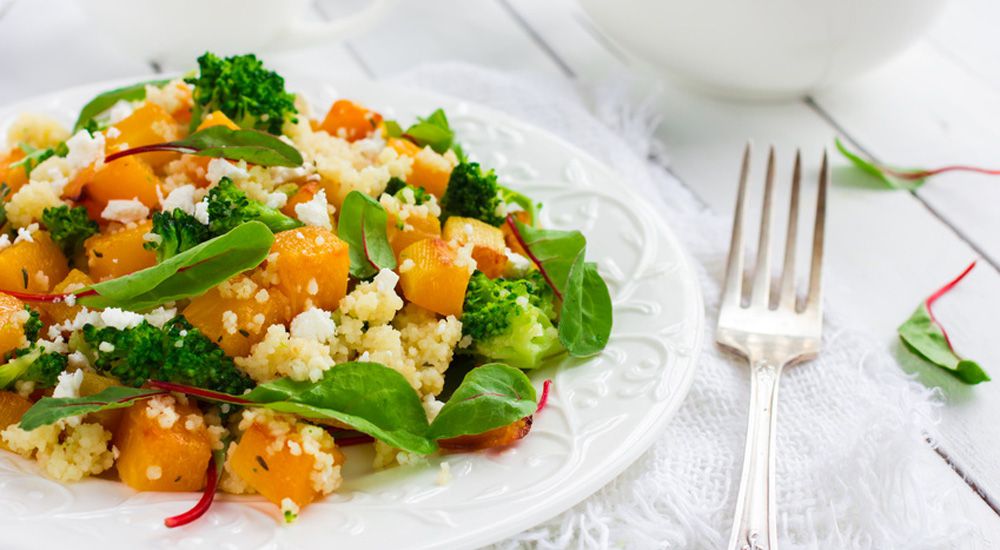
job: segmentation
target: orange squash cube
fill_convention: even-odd
[[[312,475],[315,461],[312,455],[304,452],[294,455],[286,443],[278,450],[273,450],[274,437],[270,433],[267,427],[259,423],[254,423],[243,434],[236,448],[229,457],[229,468],[245,482],[270,501],[280,506],[283,499],[288,498],[301,508],[311,503],[322,494],[313,487]],[[333,454],[335,465],[343,464],[344,458],[337,446],[320,450]],[[294,432],[287,436],[288,441],[301,444],[301,434]]]
[[[0,391],[0,430],[4,430],[11,425],[19,422],[24,414],[33,404],[27,399],[15,393],[7,391]],[[0,448],[7,449],[7,444],[0,439]]]
[[[218,126],[224,126],[232,130],[238,130],[241,128],[221,111],[217,110],[202,118],[202,119],[195,131],[199,131],[209,127]]]
[[[23,240],[7,248],[0,252],[0,291],[5,290],[25,292],[46,292],[54,285],[65,278],[69,270],[67,260],[59,246],[54,243],[47,231],[35,231],[32,235],[32,241]]]
[[[150,209],[157,207],[159,203],[157,190],[160,186],[160,181],[149,164],[137,156],[128,156],[114,161],[91,173],[90,180],[84,183],[86,197],[84,201],[92,218],[100,220],[100,215],[110,200],[124,200],[137,199]]]
[[[115,379],[100,375],[92,372],[84,371],[79,390],[80,396],[88,396],[101,392],[109,387],[122,385]],[[113,433],[117,431],[126,409],[111,409],[88,414],[86,419],[98,422],[106,429]]]
[[[409,246],[400,253],[400,283],[406,299],[424,308],[443,315],[461,316],[466,290],[471,274],[468,266],[459,264],[458,254],[455,248],[442,239],[425,239],[417,242]]]
[[[40,303],[37,307],[45,316],[48,323],[53,324],[61,323],[74,318],[83,307],[78,305],[71,306],[65,303]],[[51,293],[58,293],[71,292],[83,288],[93,284],[93,280],[85,273],[76,269],[72,269],[66,277],[52,288]]]
[[[212,457],[211,442],[200,411],[192,404],[174,403],[174,408],[179,417],[169,428],[161,425],[159,417],[150,417],[147,413],[148,401],[142,401],[124,410],[113,444],[119,449],[117,468],[122,482],[134,489],[141,491],[197,491],[203,487],[209,462]],[[202,421],[190,422],[192,429],[188,428],[190,414]]]
[[[331,311],[337,308],[340,301],[346,294],[350,263],[348,245],[329,230],[312,225],[277,233],[270,252],[278,255],[267,269],[275,269],[280,281],[274,286],[290,299],[292,317],[311,306]]]
[[[180,137],[180,127],[176,120],[162,107],[155,103],[147,102],[137,109],[130,115],[112,126],[118,132],[109,132],[115,136],[106,138],[106,150],[109,154],[120,151],[123,147],[129,148],[166,142],[175,140]],[[172,160],[179,158],[179,153],[169,152],[155,152],[138,155],[151,166],[157,168]]]
[[[27,318],[24,305],[21,301],[7,294],[0,293],[0,358],[21,346],[25,340],[23,327]]]
[[[467,435],[444,439],[438,441],[440,447],[446,451],[457,452],[469,452],[510,445],[526,436],[530,431],[532,424],[532,417],[529,416],[513,422],[513,423],[478,434]]]
[[[443,234],[444,240],[454,242],[461,246],[471,243],[474,247],[472,254],[477,263],[477,268],[489,277],[494,278],[501,276],[507,263],[506,247],[503,231],[499,228],[473,218],[467,218],[452,216],[445,223]]]
[[[413,164],[410,174],[406,179],[407,183],[416,187],[421,187],[438,198],[442,198],[447,188],[452,168],[451,163],[445,158],[428,147],[422,149],[408,140],[400,138],[390,138],[387,142],[388,146],[394,149],[399,155],[413,157]]]
[[[10,164],[18,162],[25,157],[24,151],[19,147],[15,147],[5,153],[0,155],[0,184],[6,184],[10,191],[11,196],[28,181],[27,172],[23,166],[19,166],[11,168]]]
[[[117,225],[108,227],[102,232],[87,239],[84,243],[89,275],[94,281],[102,281],[119,277],[157,264],[155,252],[144,249],[144,235],[152,230],[152,220],[147,220],[132,227]]]
[[[425,217],[411,217],[407,219],[406,226],[401,229],[394,215],[389,214],[387,225],[387,238],[398,260],[401,251],[418,240],[441,238],[441,227],[440,220],[436,217],[429,215]]]
[[[258,297],[259,290],[255,290],[247,297],[231,290],[222,291],[216,286],[203,295],[193,298],[183,312],[184,317],[210,339],[218,344],[230,357],[242,357],[249,354],[252,346],[262,340],[270,325],[287,323],[291,318],[291,310],[288,298],[276,288],[265,290]],[[234,325],[228,325],[223,317],[234,314],[236,321]],[[237,276],[236,285],[250,283],[246,277]],[[231,283],[227,288],[234,288]]]
[[[351,142],[368,137],[376,130],[381,123],[383,117],[378,113],[367,109],[349,100],[339,100],[333,103],[320,126],[320,128],[332,136],[339,137]]]

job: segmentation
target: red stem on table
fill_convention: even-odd
[[[547,379],[543,383],[543,387],[541,396],[538,403],[535,413],[536,414],[542,411],[545,406],[546,406],[552,381],[553,380]]]
[[[943,335],[949,349],[957,356],[947,333],[943,326],[936,318],[933,312],[932,306],[939,298],[948,292],[967,276],[975,266],[977,262],[973,261],[969,266],[956,277],[935,292],[926,299],[924,303],[932,323],[940,329]]]
[[[255,403],[249,400],[223,393],[185,385],[163,381],[151,380],[146,383],[151,387],[169,391],[182,393],[211,400],[240,405],[250,405]]]
[[[186,153],[195,153],[199,150],[191,147],[181,146],[167,142],[140,146],[109,154],[104,159],[105,163],[109,163],[120,158],[137,154],[152,152],[159,152],[164,151]]]
[[[562,301],[562,295],[541,263],[527,245],[516,225],[516,221],[512,215],[508,214],[506,218],[506,222],[512,231],[512,233],[520,246],[527,253],[529,258],[535,264],[539,271],[558,299]]]
[[[933,169],[907,171],[903,170],[898,170],[882,166],[878,167],[892,176],[907,180],[916,180],[934,176],[942,173],[951,172],[970,172],[988,175],[1000,175],[1000,169],[989,169],[980,167],[964,165],[951,165]]]
[[[179,527],[190,523],[196,520],[205,514],[212,505],[217,490],[218,482],[218,468],[214,459],[209,462],[207,473],[206,485],[203,494],[196,504],[189,510],[181,514],[166,518],[163,523],[169,528]]]

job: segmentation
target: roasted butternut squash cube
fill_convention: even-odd
[[[271,435],[267,427],[259,423],[254,423],[243,434],[236,448],[229,457],[229,468],[245,482],[270,501],[280,506],[282,501],[287,498],[292,500],[300,508],[309,504],[323,494],[314,487],[313,476],[315,460],[311,454],[301,451],[295,454],[287,443],[275,450],[275,436]],[[335,446],[319,450],[333,455],[335,466],[344,463],[343,455]],[[298,432],[287,435],[287,441],[295,443],[301,448],[302,438]]]
[[[262,340],[269,326],[286,323],[291,320],[291,310],[288,298],[277,288],[265,289],[258,288],[247,277],[239,276],[219,287],[215,287],[203,295],[193,298],[183,313],[185,318],[232,357],[242,357],[249,354],[252,346]]]
[[[375,132],[382,120],[382,116],[378,113],[367,109],[350,100],[338,100],[333,103],[320,126],[320,128],[332,136],[339,137],[351,142],[365,138]]]
[[[417,242],[409,246],[400,253],[399,275],[403,293],[406,299],[424,308],[439,314],[461,316],[466,290],[472,273],[470,266],[461,261],[456,249],[446,241],[439,239],[425,239]]]
[[[398,260],[401,251],[417,241],[428,239],[441,238],[441,224],[438,218],[430,215],[423,217],[409,217],[402,228],[394,215],[389,213],[387,227],[387,238]]]
[[[285,215],[297,218],[295,210],[295,206],[299,204],[303,204],[310,201],[319,191],[321,186],[316,182],[312,181],[304,184],[291,196],[281,210]]]
[[[100,375],[92,372],[84,371],[79,390],[80,396],[88,396],[101,392],[109,387],[122,385],[116,379]],[[117,431],[126,409],[111,409],[88,414],[86,419],[98,422],[106,429],[114,433]]]
[[[159,197],[157,190],[160,186],[160,181],[149,164],[137,156],[128,156],[111,162],[96,170],[90,172],[90,179],[82,184],[85,191],[84,203],[93,219],[98,219],[109,201],[137,199],[150,209],[157,207],[159,203]]]
[[[152,220],[147,220],[131,227],[118,225],[110,226],[100,233],[89,238],[83,243],[90,277],[96,281],[101,281],[116,278],[157,264],[155,252],[144,249],[144,235],[152,230]]]
[[[180,126],[174,118],[162,107],[156,103],[147,102],[137,109],[130,115],[112,126],[117,132],[109,132],[106,142],[106,151],[110,154],[124,149],[176,140],[180,137]],[[137,155],[152,167],[159,167],[172,160],[179,158],[179,153],[169,152],[156,152]]]
[[[32,406],[32,403],[27,399],[15,393],[7,391],[0,391],[0,430],[4,430],[11,425],[19,422],[24,413]],[[7,449],[6,443],[0,438],[0,448]]]
[[[10,190],[11,195],[23,186],[28,181],[27,172],[23,166],[10,167],[10,165],[19,161],[25,157],[24,151],[19,147],[15,147],[5,153],[0,155],[0,184],[5,184]]]
[[[532,424],[532,417],[529,416],[504,426],[479,434],[467,435],[444,439],[438,441],[441,448],[447,451],[458,452],[469,452],[510,445],[526,436],[530,431]]]
[[[408,140],[400,138],[390,138],[387,142],[388,146],[393,148],[399,155],[412,157],[413,161],[411,172],[406,179],[407,183],[417,187],[421,187],[438,198],[442,198],[446,190],[452,169],[451,163],[442,155],[437,153],[428,147],[422,149]]]
[[[58,324],[74,318],[83,307],[78,305],[71,306],[63,302],[60,303],[41,303],[37,305],[38,309],[45,315],[47,321],[51,324]],[[85,273],[76,269],[72,269],[66,277],[51,289],[51,293],[59,293],[70,292],[81,289],[93,284],[93,280]]]
[[[59,246],[53,242],[47,231],[34,231],[31,241],[23,240],[5,249],[0,252],[0,291],[5,290],[25,292],[46,292],[54,285],[65,278],[69,270],[67,260]]]
[[[499,277],[503,272],[507,263],[506,246],[503,231],[499,228],[473,218],[467,218],[452,216],[445,223],[443,235],[444,240],[455,242],[461,246],[472,243],[473,247],[472,257],[476,260],[478,269],[491,278]]]
[[[23,345],[25,338],[23,329],[28,316],[23,303],[16,298],[7,294],[0,293],[0,358]]]
[[[151,402],[147,400],[126,408],[114,437],[114,444],[119,450],[117,468],[122,482],[134,489],[142,491],[197,491],[203,487],[209,462],[212,457],[211,442],[200,411],[193,405],[174,401],[173,407],[178,417],[171,425],[163,425],[163,416],[148,413]]]
[[[278,255],[269,261],[268,269],[274,269],[279,279],[275,287],[289,298],[293,316],[311,306],[331,311],[337,308],[340,301],[346,294],[350,262],[347,244],[329,230],[313,225],[277,233],[270,253]]]
[[[209,127],[218,126],[224,126],[232,130],[237,130],[241,128],[221,111],[216,110],[204,117],[195,130],[199,131]]]

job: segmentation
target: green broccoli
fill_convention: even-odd
[[[431,195],[422,187],[418,187],[408,184],[400,178],[392,177],[389,181],[385,190],[383,193],[393,196],[401,200],[405,200],[403,193],[405,189],[410,189],[413,194],[413,204],[420,205],[430,201]]]
[[[251,379],[234,365],[233,361],[219,347],[180,316],[158,328],[144,321],[135,327],[122,330],[113,327],[97,328],[92,325],[85,325],[83,329],[83,339],[94,355],[93,363],[96,369],[116,378],[125,385],[137,387],[151,379],[179,383],[239,395],[254,385]]]
[[[66,356],[55,352],[47,352],[33,345],[28,347],[16,350],[12,353],[12,357],[6,364],[0,365],[0,388],[7,387],[16,380],[22,380],[35,382],[35,387],[41,389],[55,386],[58,381],[58,376],[67,368],[68,360]]]
[[[24,336],[28,342],[34,342],[37,338],[43,326],[43,324],[40,319],[40,315],[38,311],[33,309],[29,306],[25,304],[25,308],[29,313],[29,319],[24,323],[23,328]]]
[[[497,177],[493,170],[484,171],[477,162],[462,162],[455,167],[451,173],[447,189],[441,201],[442,220],[452,216],[458,216],[475,218],[495,226],[500,226],[504,222],[503,207]]]
[[[145,243],[144,247],[148,250],[156,250],[158,261],[162,261],[214,237],[208,226],[201,223],[193,216],[180,209],[175,209],[169,212],[157,212],[153,214],[153,220],[152,233],[159,235],[159,240]]]
[[[294,120],[297,110],[294,105],[294,95],[286,91],[284,79],[275,72],[265,69],[261,61],[252,54],[234,56],[223,59],[207,52],[198,58],[199,76],[186,79],[193,87],[194,110],[191,122],[191,130],[196,129],[204,115],[219,110],[241,127],[260,130],[279,135],[286,119]]]
[[[71,208],[65,204],[61,206],[46,208],[42,214],[42,222],[49,231],[53,241],[60,246],[71,263],[73,258],[79,255],[83,249],[83,244],[85,240],[99,231],[99,227],[97,223],[90,219],[86,208],[79,206]]]
[[[303,226],[303,223],[257,201],[251,199],[228,178],[222,178],[217,186],[211,189],[207,198],[208,202],[209,228],[213,235],[221,235],[245,222],[254,220],[262,222],[266,225],[275,233]]]
[[[538,367],[544,359],[562,350],[557,331],[551,321],[554,311],[552,295],[533,278],[513,280],[501,279],[492,280],[478,270],[470,279],[465,298],[462,320],[463,334],[472,338],[472,351],[490,359],[504,362],[518,368],[529,369]]]

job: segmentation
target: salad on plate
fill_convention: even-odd
[[[375,469],[416,462],[434,453],[460,453],[507,446],[529,435],[533,416],[544,404],[550,382],[537,389],[525,373],[567,357],[590,357],[605,348],[612,328],[609,290],[587,252],[582,233],[542,228],[537,204],[461,148],[442,109],[408,123],[391,120],[355,101],[338,98],[320,117],[252,54],[223,58],[207,53],[198,59],[198,69],[182,78],[143,82],[101,93],[83,107],[72,127],[44,114],[23,113],[10,123],[0,167],[0,447],[36,461],[39,473],[67,484],[92,476],[114,479],[138,491],[204,491],[194,509],[164,521],[173,528],[203,516],[217,492],[260,495],[275,504],[286,521],[342,484],[343,446],[373,445]]]

